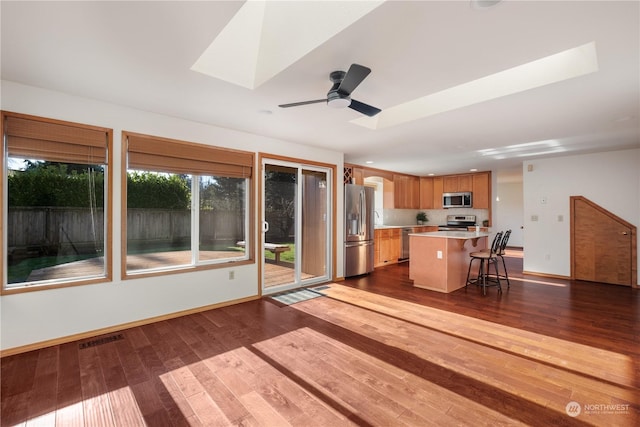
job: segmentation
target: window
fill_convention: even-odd
[[[123,261],[123,277],[144,274],[159,274],[189,268],[210,268],[222,266],[232,262],[250,261],[250,211],[249,207],[253,153],[218,148],[204,145],[124,132],[122,137],[126,147],[123,174],[123,206],[126,213],[123,226],[123,247],[126,251]]]
[[[108,170],[112,130],[13,113],[3,112],[2,211],[5,230],[2,247],[3,292],[39,289],[105,281],[111,279],[110,258],[110,176]]]

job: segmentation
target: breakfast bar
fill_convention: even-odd
[[[416,287],[447,293],[452,292],[465,286],[466,279],[470,258],[469,253],[478,251],[487,247],[489,233],[485,232],[453,231],[436,231],[438,232],[415,233],[409,235],[410,241],[409,277]]]

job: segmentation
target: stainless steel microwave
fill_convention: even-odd
[[[472,208],[472,192],[457,192],[455,193],[443,193],[443,208]]]

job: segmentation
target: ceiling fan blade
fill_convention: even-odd
[[[357,101],[352,99],[349,108],[371,117],[375,116],[377,114],[382,111],[382,110],[364,103]]]
[[[344,95],[349,96],[354,89],[368,76],[372,69],[354,63],[350,67],[344,78],[341,83],[337,90],[340,94]]]
[[[285,104],[279,105],[279,107],[284,108],[299,106],[323,102],[327,103],[327,99],[323,99],[313,100],[300,102]]]

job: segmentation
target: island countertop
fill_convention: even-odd
[[[491,234],[487,232],[463,231],[433,231],[435,232],[410,233],[409,236],[424,237],[431,237],[453,239],[462,239],[464,240],[490,236]]]

